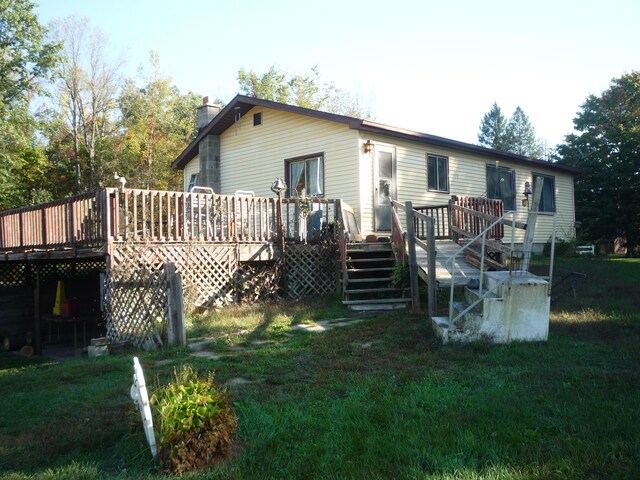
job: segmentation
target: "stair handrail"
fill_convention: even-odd
[[[392,204],[391,209],[391,240],[396,260],[396,262],[405,267],[407,263],[406,244],[406,232],[402,229],[402,225],[398,214],[398,210],[404,210],[404,205],[401,204],[394,200],[390,200]]]
[[[495,220],[465,245],[456,251],[444,264],[451,263],[451,278],[449,308],[449,322],[452,324],[465,313],[478,304],[481,300],[485,298],[483,292],[483,279],[485,248],[487,232],[499,223],[505,220],[507,216],[512,215],[511,225],[515,225],[515,211],[507,211],[500,217]],[[463,252],[482,238],[481,249],[480,267],[479,290],[479,299],[471,304],[463,313],[453,318],[453,300],[455,284],[455,260],[459,254]],[[515,229],[512,226],[512,249],[513,251]],[[507,278],[510,283],[511,280],[511,269]],[[500,282],[497,286],[501,284],[507,282]]]
[[[492,293],[497,291],[500,286],[507,284],[511,276],[510,276],[505,279],[497,282],[495,286],[491,289],[487,289],[484,293],[480,290],[478,290],[478,299],[471,303],[455,317],[451,318],[453,309],[451,301],[450,302],[449,324],[454,325],[457,320],[463,316],[486,298]]]
[[[344,202],[341,199],[336,201],[336,229],[335,233],[337,237],[339,254],[340,256],[340,267],[341,289],[344,296],[344,290],[346,289],[347,279],[347,236],[347,229],[346,222],[342,214],[342,207]]]

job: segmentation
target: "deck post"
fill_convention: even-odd
[[[420,309],[420,303],[418,277],[416,254],[415,236],[413,212],[412,202],[410,201],[405,202],[406,225],[407,231],[410,278],[410,280],[412,303],[412,309],[414,312]]]
[[[535,183],[532,201],[530,209],[528,213],[527,224],[523,246],[523,254],[524,256],[522,264],[520,268],[523,271],[528,271],[530,262],[535,234],[535,229],[537,221],[539,204],[542,193],[543,178],[539,177]]]
[[[336,199],[334,205],[335,228],[334,233],[337,237],[339,257],[338,262],[338,267],[336,270],[336,293],[341,293],[344,287],[346,289],[346,241],[344,233],[344,226],[345,228],[344,220],[342,216],[342,210],[341,199]]]
[[[39,262],[32,264],[35,269],[35,273],[34,304],[34,347],[36,355],[41,356],[42,354],[41,327],[41,311],[40,307],[41,297],[41,271]]]
[[[436,275],[435,266],[436,260],[435,237],[435,231],[434,218],[427,219],[427,261],[428,265],[427,278],[427,288],[428,310],[428,314],[431,320],[437,315]]]
[[[174,263],[165,263],[165,272],[167,280],[167,298],[168,302],[167,309],[168,310],[167,327],[168,344],[171,346],[184,346],[187,344],[186,339],[186,333],[184,319],[184,310],[182,285],[180,273],[176,271],[176,267]]]

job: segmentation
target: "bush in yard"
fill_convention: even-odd
[[[215,381],[211,371],[206,378],[199,378],[197,372],[192,369],[190,365],[184,365],[181,371],[174,370],[174,381],[158,390],[151,399],[154,423],[157,432],[158,458],[161,468],[167,473],[180,475],[187,472],[206,468],[227,457],[237,429],[237,419],[225,388],[219,386]]]

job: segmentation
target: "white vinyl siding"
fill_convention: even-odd
[[[245,115],[221,135],[221,193],[232,193],[237,190],[252,190],[259,196],[273,196],[270,186],[277,177],[285,178],[286,160],[322,152],[324,160],[324,198],[331,199],[341,198],[357,209],[358,205],[359,178],[358,163],[358,131],[349,129],[346,125],[291,113],[268,109],[262,109],[262,123],[259,128],[254,128],[252,110]]]
[[[200,165],[199,156],[196,156],[195,158],[188,162],[184,169],[183,173],[184,191],[188,191],[189,184],[192,177],[192,175],[198,175],[200,170]]]
[[[515,173],[515,207],[520,221],[526,222],[527,208],[521,204],[525,182],[529,181],[533,186],[533,172],[555,177],[557,223],[556,238],[568,240],[575,236],[575,225],[573,179],[570,174],[536,165],[531,167],[447,148],[351,129],[343,124],[282,111],[261,108],[262,124],[258,127],[253,126],[253,110],[244,115],[238,122],[227,129],[221,136],[221,193],[231,194],[238,190],[250,190],[259,196],[273,196],[270,187],[276,178],[285,177],[286,160],[317,154],[324,155],[324,197],[330,199],[342,199],[355,209],[364,234],[373,230],[373,162],[375,149],[365,154],[363,144],[369,141],[375,145],[394,147],[396,154],[395,182],[398,202],[403,203],[410,200],[416,206],[446,204],[452,195],[486,197],[486,165],[492,163],[513,169]],[[427,185],[427,153],[448,158],[448,192],[430,191]],[[535,238],[535,243],[545,243],[550,239],[553,226],[552,215],[540,213]],[[192,174],[199,172],[199,160],[197,156],[184,167],[185,190]],[[521,230],[515,240],[522,241]]]
[[[396,146],[397,164],[396,184],[398,202],[412,201],[414,206],[433,205],[445,205],[452,196],[469,196],[486,197],[486,163],[497,163],[491,158],[423,144],[395,139],[390,137],[369,135],[371,142]],[[556,213],[557,213],[556,237],[567,241],[575,236],[575,219],[573,185],[573,179],[570,174],[551,169],[547,170],[538,165],[528,168],[524,165],[501,160],[497,162],[499,166],[512,169],[515,173],[515,205],[517,221],[527,222],[527,207],[522,205],[523,194],[526,180],[532,183],[533,173],[555,176]],[[449,158],[449,193],[429,191],[425,183],[427,172],[427,163],[424,156],[428,153],[435,153]],[[540,245],[550,240],[553,230],[553,215],[542,213],[538,217],[538,222],[534,241]],[[523,230],[516,230],[515,242],[522,242]],[[510,241],[510,230],[505,228],[505,242]],[[363,216],[368,211],[365,204],[363,208]]]

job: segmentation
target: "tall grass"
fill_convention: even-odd
[[[167,380],[174,366],[189,363],[200,371],[215,370],[218,381],[228,383],[240,421],[236,451],[231,460],[193,478],[422,478],[427,479],[636,478],[640,467],[640,329],[640,261],[611,259],[561,259],[560,269],[587,273],[587,280],[577,287],[576,298],[571,294],[554,302],[548,343],[439,345],[423,315],[398,312],[380,316],[354,316],[352,325],[312,334],[295,330],[291,326],[349,316],[336,298],[271,305],[240,306],[192,319],[191,335],[211,339],[207,348],[221,357],[193,357],[186,348],[152,353],[139,352],[151,389]],[[26,359],[7,354],[0,358],[0,478],[161,478],[153,466],[128,395],[132,372],[130,355],[58,363]]]

